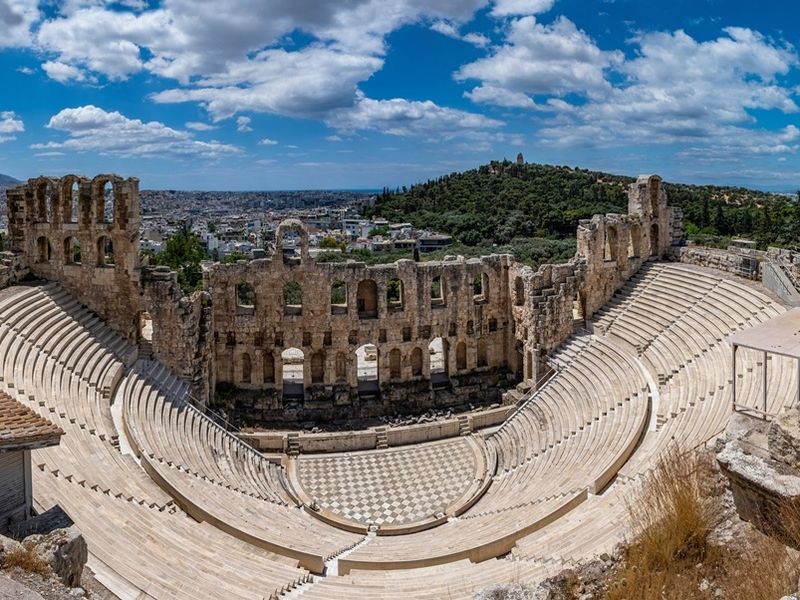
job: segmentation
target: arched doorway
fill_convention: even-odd
[[[376,395],[379,391],[378,358],[378,350],[376,346],[372,344],[365,344],[356,349],[357,369],[357,381],[358,393],[362,395]]]
[[[438,336],[431,341],[428,348],[430,357],[430,378],[432,386],[441,386],[449,383],[448,360],[448,341]]]
[[[395,348],[390,351],[389,356],[389,365],[390,377],[393,379],[401,379],[401,353],[399,349]]]
[[[412,376],[417,377],[421,376],[423,371],[423,353],[421,348],[417,347],[412,350],[411,356],[411,366]]]
[[[658,257],[660,253],[659,250],[660,245],[659,242],[659,227],[657,223],[652,223],[650,230],[650,257]]]
[[[304,396],[304,353],[299,348],[287,348],[281,353],[283,393],[284,398],[297,398],[302,399]]]

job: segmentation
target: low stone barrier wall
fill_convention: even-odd
[[[760,263],[765,256],[765,252],[730,247],[726,250],[697,246],[686,246],[679,249],[679,262],[711,268],[756,280],[761,279],[761,272]]]
[[[286,431],[272,431],[258,432],[242,431],[238,434],[241,439],[262,452],[288,452],[291,438],[297,450],[302,453],[328,453],[375,449],[379,442],[379,434],[384,434],[387,446],[394,447],[455,437],[462,433],[461,423],[457,417],[425,423],[393,427],[379,427],[358,431],[327,432],[321,433],[298,433]],[[468,432],[500,425],[515,408],[514,406],[503,406],[464,415],[468,424]]]

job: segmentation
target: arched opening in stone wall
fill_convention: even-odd
[[[75,178],[68,178],[63,182],[61,193],[62,221],[65,223],[78,223],[80,217],[79,210],[79,192],[80,188],[79,181]]]
[[[304,397],[304,353],[299,348],[287,348],[281,353],[282,369],[283,396],[287,398],[300,398]]]
[[[633,258],[641,256],[641,226],[637,223],[632,223],[629,229],[628,258]]]
[[[43,223],[49,223],[51,220],[51,186],[48,182],[44,181],[39,183],[35,189],[35,199],[36,221]]]
[[[98,223],[113,223],[114,219],[114,191],[112,182],[109,180],[101,180],[96,187],[96,195],[95,218]]]
[[[289,316],[293,316],[302,315],[302,290],[299,283],[293,281],[285,283],[283,291],[284,315]]]
[[[358,392],[361,394],[373,394],[379,392],[378,359],[378,350],[376,346],[372,344],[365,344],[356,349],[357,367],[357,376]]]
[[[652,223],[650,230],[650,256],[659,256],[659,227],[657,223]]]
[[[476,302],[483,302],[487,300],[488,296],[488,277],[484,272],[474,277],[472,286],[473,288],[473,300]]]
[[[357,305],[358,315],[360,319],[368,319],[377,318],[378,314],[377,297],[377,285],[374,280],[368,279],[359,282],[357,290]]]
[[[402,281],[398,278],[390,278],[387,283],[387,307],[390,312],[398,312],[403,310],[404,306],[404,290]]]
[[[283,263],[291,266],[301,264],[303,260],[307,257],[308,247],[308,233],[306,229],[300,221],[294,219],[290,219],[281,223],[278,227],[275,238],[276,246],[276,252],[282,254]]]
[[[438,336],[432,340],[429,345],[430,377],[431,382],[433,386],[443,385],[449,382],[448,355],[448,341]]]
[[[114,266],[114,256],[113,243],[110,237],[106,236],[101,236],[97,242],[97,266]]]
[[[347,360],[346,355],[342,352],[338,352],[336,356],[335,363],[335,377],[337,383],[342,383],[347,381]]]
[[[614,261],[617,257],[618,237],[616,227],[607,225],[605,235],[604,260]]]
[[[463,341],[459,341],[456,346],[456,369],[459,371],[463,371],[467,369],[467,352],[466,345]]]
[[[240,314],[245,313],[249,314],[253,312],[255,307],[255,290],[253,285],[247,282],[238,282],[235,287],[236,303],[237,313]]]
[[[81,258],[82,258],[80,242],[75,237],[71,236],[65,239],[64,244],[64,252],[65,262],[68,264],[81,264]]]
[[[152,318],[149,312],[143,310],[139,316],[138,330],[140,339],[150,342],[152,342],[153,336],[153,323]]]
[[[514,282],[514,304],[517,306],[523,306],[524,304],[525,298],[524,283],[521,277],[517,276]]]
[[[51,258],[52,250],[49,240],[45,236],[41,236],[37,238],[37,263],[45,263],[49,262]]]
[[[311,380],[313,384],[319,384],[324,383],[325,373],[325,354],[321,351],[315,351],[311,357]]]
[[[337,279],[331,284],[330,296],[331,314],[347,314],[347,285],[342,279]]]
[[[485,339],[479,339],[477,343],[477,368],[483,368],[488,366],[487,353],[487,347]]]
[[[272,352],[266,351],[265,350],[263,358],[263,382],[266,384],[273,384],[275,381],[275,361]]]
[[[582,294],[579,292],[577,292],[573,301],[573,321],[585,321],[585,301]]]
[[[411,357],[411,368],[412,376],[417,377],[422,375],[423,371],[423,353],[421,348],[416,347],[412,350]]]
[[[445,306],[445,294],[444,287],[441,276],[435,276],[431,282],[430,294],[431,300],[431,306]]]
[[[393,379],[401,379],[401,353],[399,349],[395,348],[390,351],[389,356],[389,365],[390,377]]]
[[[240,360],[241,364],[241,383],[246,384],[250,384],[252,381],[252,365],[250,355],[246,353],[243,353]]]

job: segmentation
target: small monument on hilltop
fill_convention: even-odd
[[[524,164],[524,158],[522,152],[518,153],[516,160],[516,162],[518,166],[523,166]]]

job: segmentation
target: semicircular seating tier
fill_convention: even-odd
[[[732,406],[729,333],[764,321],[786,310],[757,288],[703,269],[653,262],[644,266],[594,318],[590,330],[570,337],[549,357],[556,374],[540,389],[528,394],[504,425],[486,434],[391,449],[337,455],[265,458],[193,407],[185,384],[157,362],[136,359],[136,349],[56,284],[21,286],[0,291],[0,387],[66,430],[61,445],[33,452],[35,504],[42,511],[59,504],[83,531],[90,548],[90,566],[120,598],[274,597],[299,598],[471,598],[477,588],[499,581],[535,581],[577,561],[609,551],[628,531],[626,503],[671,443],[691,449],[710,442],[724,429]],[[740,348],[736,402],[762,408],[763,355]],[[792,402],[798,374],[791,360],[768,357],[768,411]],[[363,535],[369,525],[378,526],[378,534]]]

